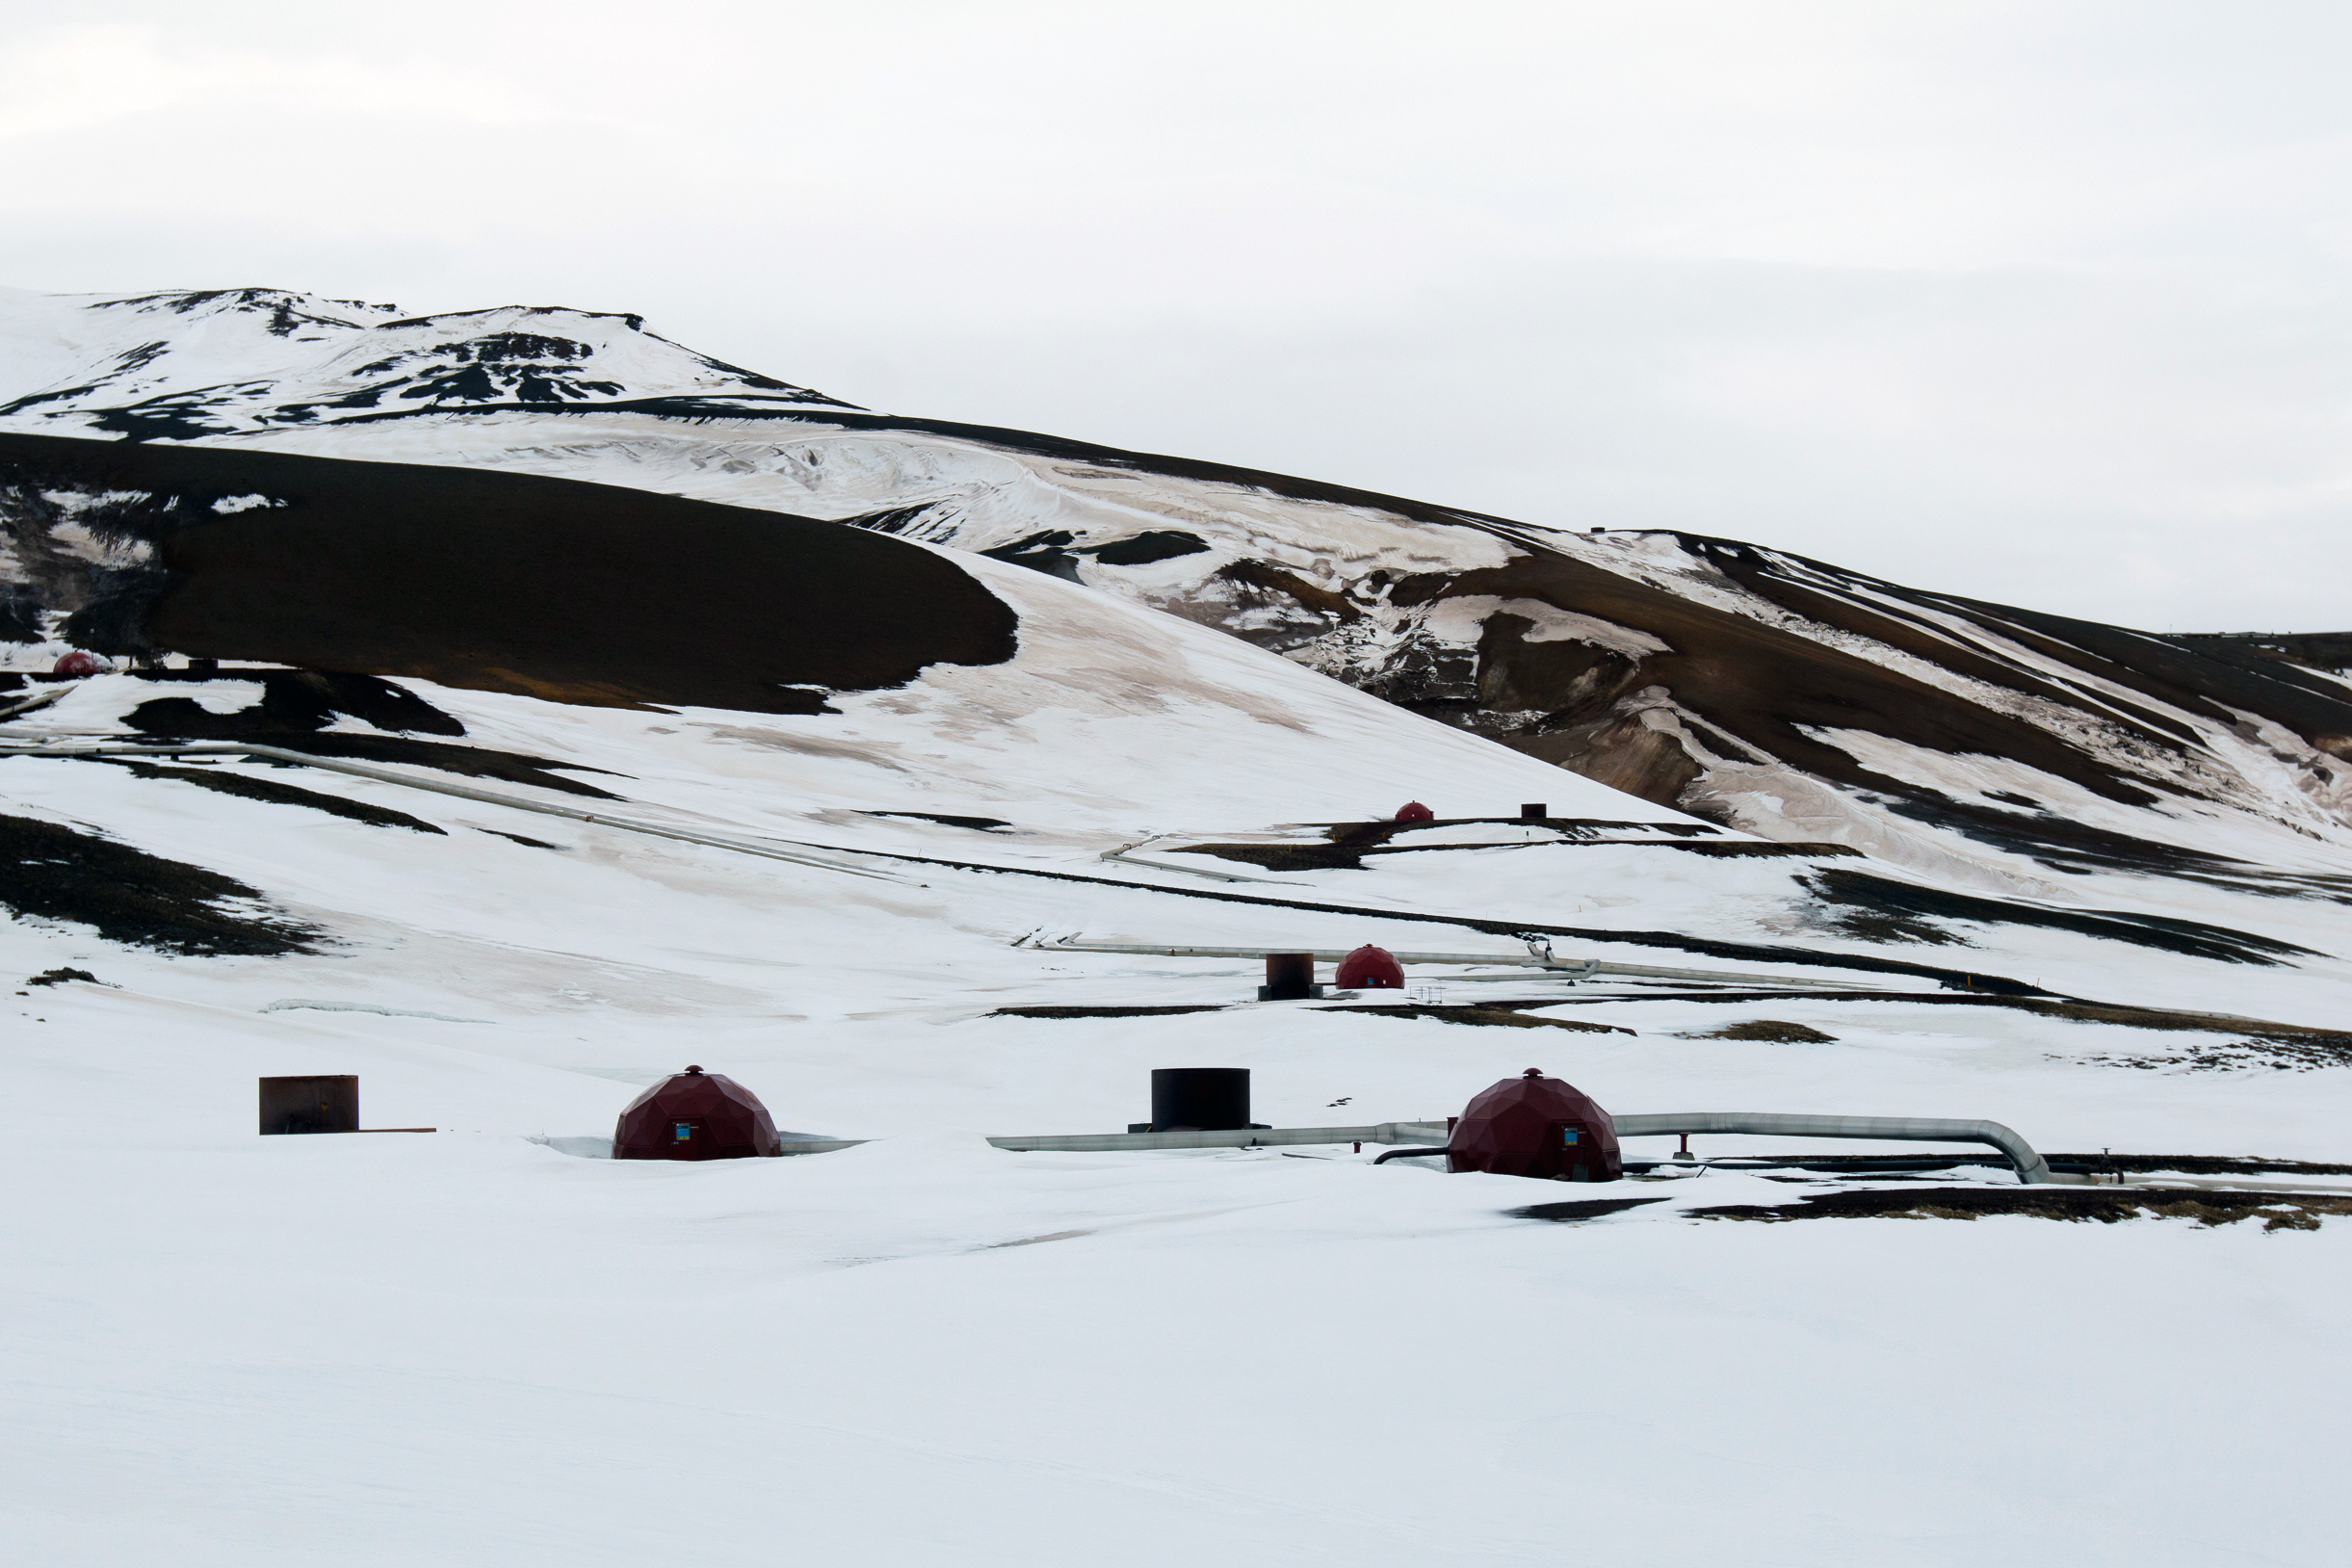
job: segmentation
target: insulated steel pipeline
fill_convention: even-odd
[[[1189,1149],[1374,1142],[1389,1144],[1423,1140],[1446,1135],[1442,1122],[1396,1122],[1372,1125],[1313,1128],[1178,1131],[1158,1133],[1011,1137],[991,1137],[986,1140],[996,1148],[1015,1152],[1106,1152],[1125,1150]]]
[[[949,859],[870,848],[735,837],[682,828],[421,777],[305,751],[258,743],[68,741],[57,736],[43,743],[0,742],[0,756],[103,757],[245,756],[346,773],[375,781],[850,875],[930,886],[912,875],[849,864],[850,859],[1019,876],[1336,915],[1489,929],[1494,924],[1477,918],[1177,888],[1032,866]],[[1574,979],[1593,974],[1854,989],[1858,982],[1623,965],[1569,964],[1548,957],[1465,955],[1446,961],[1529,966]],[[1779,952],[1779,961],[1815,962],[1825,968],[1914,976],[1949,987],[1962,977],[1950,972],[1878,958]],[[1537,928],[1557,935],[1648,946],[1692,947],[1695,939],[1669,938],[1655,932],[1562,931]],[[1209,954],[1215,949],[1124,948],[1137,953],[1191,952]],[[52,699],[45,697],[0,714],[0,720]],[[1049,949],[1056,944],[1016,943]],[[1094,951],[1122,951],[1103,944]]]
[[[1611,1118],[1619,1137],[1693,1133],[1730,1134],[1921,1142],[1955,1142],[1990,1145],[2008,1157],[2025,1184],[2050,1182],[2049,1164],[2025,1139],[2003,1124],[1985,1120],[1725,1112],[1617,1115]],[[1351,1142],[1420,1145],[1384,1154],[1378,1160],[1442,1152],[1447,1131],[1444,1122],[1393,1122],[1367,1126],[989,1137],[992,1146],[1013,1152],[1099,1152],[1244,1147]]]
[[[1497,966],[1531,969],[1553,978],[1574,980],[1605,976],[1777,985],[1816,989],[1845,988],[1854,983],[1813,977],[1804,978],[1724,971],[1621,964],[1598,960],[1560,960],[1546,954],[1502,954],[1398,951],[1391,954],[1400,963]],[[1251,958],[1281,953],[1304,953],[1320,961],[1336,962],[1346,956],[1347,950],[1258,946],[1146,945],[1070,938],[1031,943],[1037,950],[1109,953],[1143,955]],[[1450,981],[1484,979],[1489,977],[1447,977]]]
[[[2024,1184],[2045,1183],[2051,1179],[2047,1162],[2021,1137],[2003,1124],[1987,1120],[1727,1112],[1616,1115],[1611,1118],[1619,1137],[1681,1134],[1742,1134],[1782,1137],[1987,1144],[2009,1157]]]
[[[877,879],[911,882],[912,876],[844,863],[848,856],[895,859],[916,864],[936,864],[921,857],[895,855],[887,851],[756,840],[678,828],[609,813],[585,810],[264,744],[228,742],[149,745],[113,743],[52,745],[0,744],[0,755],[66,757],[243,756],[295,764],[510,808]],[[1838,987],[1851,982],[1729,972],[1559,960],[1544,954],[1492,955],[1404,952],[1399,961],[1530,968],[1573,980],[1601,975],[1816,987]],[[1295,949],[1141,946],[1071,940],[1030,944],[1039,949],[1201,956],[1262,956],[1269,951],[1300,951]],[[1341,950],[1316,951],[1315,957],[1334,961],[1346,955]],[[1025,868],[981,866],[983,870],[1019,871]]]

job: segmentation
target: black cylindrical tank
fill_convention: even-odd
[[[1151,1076],[1152,1119],[1149,1129],[1154,1132],[1235,1130],[1250,1128],[1250,1070],[1236,1068],[1196,1068],[1189,1069],[1153,1069]]]
[[[1323,989],[1314,981],[1314,956],[1311,953],[1294,954],[1267,953],[1266,956],[1267,983],[1258,989],[1258,999],[1262,1001],[1313,999],[1323,995]]]

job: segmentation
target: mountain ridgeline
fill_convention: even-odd
[[[64,637],[106,651],[214,651],[338,670],[406,674],[568,700],[819,712],[826,693],[902,684],[928,665],[1003,660],[1015,638],[1012,611],[952,563],[954,551],[991,556],[1218,629],[1406,709],[1632,794],[1773,840],[1843,845],[1907,866],[2016,887],[2097,871],[2225,880],[2255,891],[2337,894],[2352,843],[2352,689],[2340,675],[2352,638],[2164,637],[1910,588],[1738,540],[1666,532],[1564,531],[1294,478],[1001,430],[876,413],[679,348],[629,318],[525,306],[437,317],[260,289],[116,298],[6,297],[19,384],[0,386],[0,428],[8,429],[9,635]]]

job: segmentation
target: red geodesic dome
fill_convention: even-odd
[[[1530,1068],[1520,1078],[1502,1081],[1474,1098],[1458,1119],[1449,1139],[1449,1169],[1576,1181],[1614,1181],[1622,1176],[1621,1156],[1611,1117],[1590,1098],[1562,1081],[1545,1078],[1539,1069]]]
[[[1375,945],[1367,944],[1347,954],[1340,962],[1335,980],[1337,988],[1402,988],[1404,981],[1403,972],[1399,963],[1390,952]]]
[[[1426,822],[1434,820],[1434,814],[1430,807],[1417,800],[1409,801],[1395,814],[1394,822]]]
[[[84,676],[108,670],[112,667],[108,662],[87,651],[76,649],[67,652],[56,661],[52,673],[65,676]]]
[[[704,1073],[702,1067],[693,1065],[641,1092],[618,1116],[614,1141],[614,1159],[704,1160],[773,1156],[782,1154],[771,1113],[751,1091],[723,1075]]]

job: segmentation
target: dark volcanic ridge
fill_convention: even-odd
[[[947,558],[893,538],[801,518],[579,482],[450,468],[0,433],[0,518],[39,609],[66,613],[65,637],[97,652],[144,658],[168,653],[427,679],[446,685],[606,706],[702,706],[770,713],[823,713],[828,693],[902,687],[930,664],[1002,664],[1015,651],[1015,614]],[[156,723],[200,729],[196,715],[176,709]],[[94,561],[71,542],[85,533],[104,550]]]

